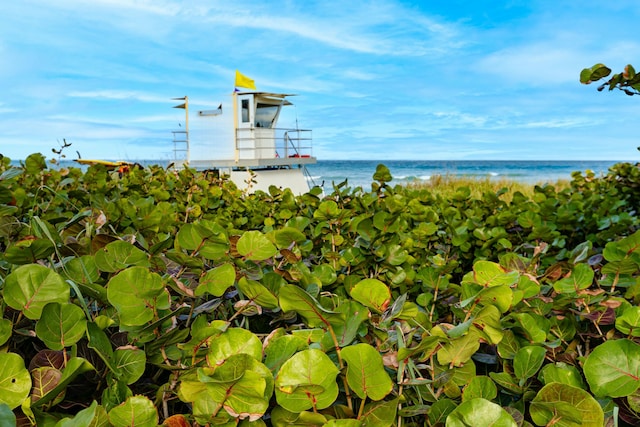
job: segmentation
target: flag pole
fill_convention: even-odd
[[[184,104],[179,105],[172,108],[181,108],[185,109],[185,132],[186,154],[186,163],[188,164],[190,160],[190,154],[189,127],[188,96],[185,96],[181,98],[172,98],[175,100],[184,100]]]

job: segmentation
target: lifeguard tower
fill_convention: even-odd
[[[222,103],[216,110],[200,110],[191,119],[191,126],[196,129],[190,130],[189,97],[179,98],[185,102],[175,108],[185,108],[186,119],[184,129],[174,131],[174,162],[176,166],[186,165],[199,170],[216,170],[227,176],[240,188],[246,189],[251,192],[258,190],[268,191],[269,186],[286,187],[299,194],[309,191],[311,179],[306,169],[306,165],[316,163],[316,158],[312,156],[312,135],[311,130],[278,127],[278,121],[283,107],[293,105],[287,98],[294,95],[255,91],[237,91],[232,92],[230,107]]]

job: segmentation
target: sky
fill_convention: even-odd
[[[598,93],[595,85],[580,85],[580,70],[601,62],[620,73],[628,62],[638,67],[640,4],[638,0],[594,1],[554,0],[506,1],[486,0],[410,1],[388,0],[361,1],[329,0],[181,0],[21,0],[4,3],[0,28],[0,154],[18,160],[38,151],[50,159],[64,141],[73,145],[62,152],[69,158],[100,158],[116,160],[171,159],[173,155],[172,131],[183,125],[185,110],[173,109],[175,98],[188,95],[192,103],[213,108],[231,97],[236,69],[254,80],[258,90],[297,94],[289,118],[305,129],[313,130],[313,153],[318,159],[477,160],[639,160],[637,119],[640,115],[640,96],[627,96],[619,91]]]

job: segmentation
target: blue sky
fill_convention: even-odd
[[[617,72],[630,62],[640,69],[638,26],[640,22],[640,1],[579,1],[398,1],[290,0],[286,1],[144,0],[23,0],[4,3],[0,39],[0,153],[18,160],[38,151],[49,157],[64,139],[73,144],[67,156],[74,159],[76,149],[84,158],[135,159],[169,159],[172,155],[171,132],[183,118],[171,98],[187,95],[193,100],[214,108],[233,91],[235,69],[254,79],[259,90],[297,94],[295,112],[300,127],[313,129],[314,155],[320,159],[430,159],[463,160],[596,159],[637,161],[640,157],[636,120],[640,113],[640,96],[628,97],[620,92],[598,93],[595,86],[579,85],[578,78],[581,69],[602,61]]]

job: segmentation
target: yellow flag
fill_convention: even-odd
[[[242,74],[237,70],[236,71],[235,86],[237,87],[241,87],[250,89],[257,90],[254,80],[249,78],[246,76]]]

